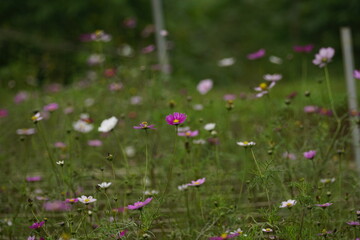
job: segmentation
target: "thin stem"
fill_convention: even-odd
[[[148,158],[148,133],[146,129],[145,130],[146,135],[145,144],[145,156],[146,160],[145,169],[144,179],[143,182],[144,180],[143,195],[143,199],[145,199],[146,182],[147,180],[148,164],[149,159]]]
[[[334,102],[332,94],[330,82],[328,70],[326,65],[324,68],[326,83],[327,83],[327,87],[329,96],[330,103],[331,105],[332,111],[335,117],[337,122],[339,122],[339,118],[336,112],[335,105],[334,107]]]

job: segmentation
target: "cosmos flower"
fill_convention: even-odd
[[[57,161],[56,164],[62,166],[64,165],[64,161]]]
[[[40,221],[42,222],[36,222],[32,224],[29,228],[33,229],[37,229],[42,227],[45,223],[45,221]]]
[[[153,52],[155,49],[155,45],[151,44],[152,45],[149,45],[145,47],[141,50],[141,53],[146,54]]]
[[[0,118],[3,118],[8,116],[8,110],[4,109],[0,109]]]
[[[354,78],[356,79],[360,79],[360,70],[354,70],[353,75]]]
[[[37,182],[42,180],[42,177],[40,176],[34,176],[30,177],[27,177],[26,180],[28,182]]]
[[[334,203],[325,203],[323,204],[315,204],[315,206],[323,208],[326,208],[332,205]]]
[[[168,124],[173,125],[177,125],[181,124],[186,120],[187,116],[186,114],[182,113],[174,112],[174,113],[167,116],[166,115],[166,120]]]
[[[237,142],[237,145],[245,147],[251,147],[256,145],[256,143],[251,141],[250,142],[248,141],[245,141],[241,142]]]
[[[294,204],[295,206],[297,202],[298,201],[294,200],[288,199],[290,200],[284,201],[281,203],[280,208],[290,208],[294,206]]]
[[[184,132],[180,132],[179,131],[178,136],[183,136],[188,137],[188,138],[197,136],[199,133],[199,131],[198,130],[192,131],[189,130]]]
[[[298,46],[300,45],[293,46],[293,50],[296,52],[301,52],[308,53],[312,51],[314,47],[314,45],[312,44],[307,44],[309,45]]]
[[[112,117],[108,119],[103,120],[99,128],[98,129],[99,132],[109,132],[114,129],[114,128],[116,125],[118,121],[118,119],[117,118],[113,116],[114,117]]]
[[[85,204],[88,204],[96,201],[98,199],[95,199],[91,196],[88,197],[83,195],[77,199],[79,200],[79,201]]]
[[[272,81],[270,82],[274,81],[278,81],[282,79],[282,75],[280,74],[267,74],[263,76],[263,79],[267,81]]]
[[[316,155],[316,151],[315,150],[311,150],[307,152],[305,152],[304,151],[303,156],[308,159],[312,160]]]
[[[304,112],[307,113],[314,113],[318,111],[319,107],[310,105],[309,106],[305,106],[304,108]]]
[[[122,230],[124,231],[120,231],[118,234],[117,232],[116,239],[119,239],[123,237],[123,235],[124,237],[127,232],[127,230]]]
[[[274,56],[270,56],[269,59],[270,62],[274,64],[278,64],[279,65],[283,63],[283,61],[280,57]]]
[[[329,47],[327,48],[322,48],[320,49],[318,54],[315,55],[315,59],[313,60],[313,64],[317,65],[321,68],[326,66],[332,59],[335,53],[335,51],[333,48]]]
[[[135,129],[145,129],[143,130],[152,129],[156,129],[153,124],[151,125],[148,124],[148,122],[143,122],[141,123],[137,126],[132,127]]]
[[[235,62],[235,58],[231,57],[230,58],[226,58],[219,60],[218,65],[220,67],[225,67],[232,66]]]
[[[282,156],[284,157],[282,158],[286,158],[292,160],[296,160],[296,158],[297,158],[295,154],[292,153],[284,152]]]
[[[189,186],[196,186],[197,187],[205,183],[206,179],[207,178],[203,178],[199,179],[195,181],[190,181],[192,182],[187,185]]]
[[[187,189],[188,188],[188,184],[182,184],[184,185],[179,185],[178,188],[178,190],[183,191]]]
[[[216,125],[216,123],[207,123],[204,127],[205,130],[207,131],[211,131],[215,129]]]
[[[38,123],[37,122],[42,120],[43,118],[43,117],[40,112],[35,112],[35,114],[31,117],[33,118],[31,118],[34,123]]]
[[[360,222],[358,221],[351,221],[346,223],[349,225],[352,226],[360,226]]]
[[[123,88],[123,84],[119,82],[120,83],[114,83],[116,82],[112,83],[111,83],[108,88],[109,88],[110,91],[119,91]]]
[[[272,88],[276,85],[276,81],[273,81],[269,84],[264,82],[264,83],[259,84],[259,86],[254,88],[255,91],[260,92],[256,94],[256,97],[260,98],[261,97],[267,94],[268,94],[269,90]]]
[[[93,124],[92,124],[80,119],[80,120],[77,121],[73,123],[73,126],[74,130],[82,133],[87,133],[93,130]]]
[[[56,103],[51,103],[49,104],[44,106],[43,109],[45,111],[52,112],[58,109],[59,107],[60,106]]]
[[[264,49],[259,49],[257,52],[251,53],[247,55],[247,57],[249,60],[253,60],[261,58],[265,56],[266,52],[266,50]]]
[[[159,194],[159,191],[155,190],[146,190],[145,192],[144,190],[144,195],[151,196],[153,196]]]
[[[22,129],[17,129],[16,132],[18,135],[31,135],[35,134],[36,130],[33,128],[29,128],[25,129],[26,128]]]
[[[140,96],[134,96],[130,98],[130,103],[133,105],[140,105],[142,102],[142,97]]]
[[[198,145],[202,145],[206,144],[206,141],[203,139],[195,139],[194,138],[193,143]]]
[[[99,187],[103,189],[105,189],[109,188],[112,183],[110,182],[106,183],[108,182],[103,182],[100,184],[98,184]]]
[[[79,199],[77,198],[69,198],[65,200],[65,202],[70,203],[75,203],[79,201]]]
[[[45,202],[43,205],[44,210],[47,211],[58,212],[69,211],[71,208],[71,206],[67,203],[63,201],[60,201],[56,200],[58,201],[53,201]]]
[[[223,96],[223,99],[226,101],[234,101],[236,99],[236,95],[234,94],[227,94]]]
[[[101,54],[91,54],[88,58],[87,60],[87,64],[90,66],[94,66],[99,65],[105,61],[105,56]]]
[[[90,35],[90,40],[100,42],[107,42],[111,41],[112,38],[111,35],[107,34],[102,30],[96,30],[95,32]]]
[[[131,29],[131,28],[135,28],[137,24],[137,22],[135,18],[126,18],[123,22],[124,27]]]
[[[29,94],[25,91],[21,91],[17,93],[14,98],[14,102],[17,104],[21,103],[21,102],[25,101],[29,98]]]
[[[212,89],[213,85],[213,81],[210,79],[203,79],[205,80],[201,80],[197,86],[197,89],[200,94],[204,95]]]
[[[274,231],[270,228],[263,228],[262,231],[266,233],[270,233]]]
[[[139,201],[134,203],[133,205],[128,205],[128,209],[132,210],[139,209],[140,209],[151,202],[153,198],[151,197],[152,198],[148,198],[143,202]]]
[[[102,141],[100,140],[94,139],[95,140],[90,140],[86,143],[90,146],[97,147],[102,146]]]
[[[335,182],[336,179],[334,178],[323,178],[325,179],[320,179],[320,182],[324,184],[332,183]]]
[[[54,147],[57,148],[66,148],[66,144],[63,142],[56,142],[55,144],[54,142]]]
[[[240,235],[239,233],[227,234],[229,233],[224,233],[219,236],[217,237],[210,237],[209,240],[222,240],[234,238]]]

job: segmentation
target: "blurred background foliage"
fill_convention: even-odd
[[[204,78],[212,78],[219,83],[228,83],[232,81],[250,81],[261,78],[264,73],[280,72],[290,79],[295,78],[300,71],[298,65],[290,62],[301,60],[292,50],[293,45],[315,44],[315,49],[307,58],[309,65],[315,52],[321,47],[333,46],[337,51],[335,62],[339,75],[342,69],[341,62],[339,28],[346,25],[352,28],[355,57],[360,55],[360,19],[358,15],[360,11],[360,1],[356,0],[301,0],[288,1],[284,0],[187,0],[177,1],[163,0],[166,29],[169,33],[170,58],[174,75],[182,76],[194,82]],[[6,0],[0,2],[1,15],[0,36],[0,79],[3,85],[12,79],[20,83],[31,77],[39,82],[59,82],[67,84],[83,75],[87,70],[86,59],[96,48],[89,43],[80,42],[80,35],[101,29],[112,35],[113,39],[103,50],[112,57],[109,67],[116,67],[127,61],[117,54],[117,49],[124,43],[130,44],[135,51],[135,56],[141,54],[141,49],[155,42],[153,34],[147,35],[144,29],[151,30],[152,19],[151,0],[94,0],[80,1],[66,0],[58,1],[36,0]],[[217,61],[226,57],[236,57],[236,64],[225,70],[217,68]],[[256,51],[261,48],[266,48],[267,58],[251,61],[246,59],[247,54]],[[272,54],[285,60],[283,64],[277,66],[267,60]],[[129,28],[123,22],[127,19],[136,19],[135,28]],[[146,55],[147,63],[156,63],[156,53]],[[143,64],[136,61],[132,64]]]

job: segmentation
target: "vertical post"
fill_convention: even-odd
[[[157,47],[158,60],[160,67],[161,71],[164,75],[166,80],[167,78],[166,76],[170,73],[170,69],[167,52],[166,47],[165,34],[163,34],[164,28],[163,14],[162,9],[161,0],[152,0],[152,4],[153,16],[155,24],[156,47]]]
[[[358,107],[357,103],[356,84],[353,75],[354,68],[353,53],[352,47],[351,32],[348,27],[341,27],[341,39],[343,55],[345,76],[347,85],[347,90],[349,110],[357,112]],[[360,134],[359,129],[352,116],[351,118],[352,137],[353,143],[354,155],[359,173],[360,173]]]

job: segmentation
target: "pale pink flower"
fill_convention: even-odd
[[[213,81],[210,79],[204,79],[206,80],[201,80],[197,86],[197,89],[200,94],[204,95],[212,89],[213,85]]]
[[[264,49],[259,49],[257,52],[251,53],[247,55],[247,57],[249,60],[253,60],[261,58],[265,56],[266,52],[266,50]]]
[[[315,55],[315,59],[313,60],[313,64],[317,65],[321,68],[326,66],[332,59],[335,53],[335,52],[334,48],[329,47],[327,48],[321,48],[319,52]]]

